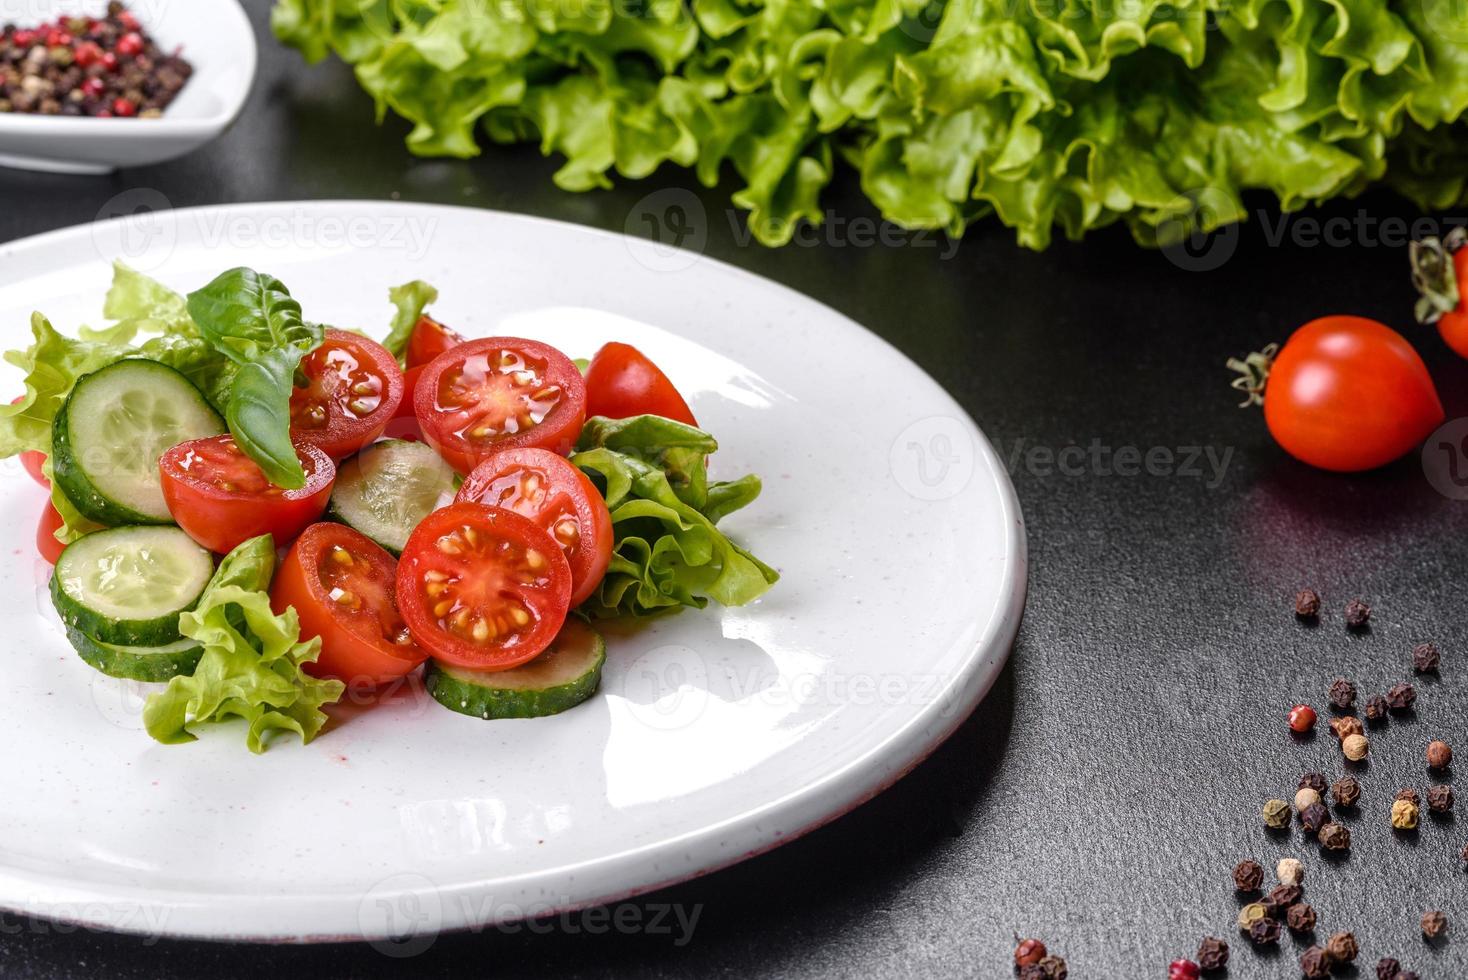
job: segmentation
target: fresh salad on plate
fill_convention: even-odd
[[[163,743],[188,742],[208,725],[243,718],[252,752],[286,731],[310,742],[348,686],[371,689],[421,672],[425,688],[443,707],[484,720],[554,715],[586,700],[597,690],[607,647],[594,626],[604,620],[751,602],[772,587],[779,575],[717,527],[722,519],[759,496],[759,477],[713,480],[708,463],[717,446],[668,377],[635,347],[611,339],[586,363],[534,339],[504,336],[467,339],[426,312],[437,291],[419,280],[388,290],[395,313],[383,341],[308,320],[283,282],[248,268],[230,269],[186,297],[118,262],[102,312],[111,325],[66,336],[36,312],[31,347],[4,355],[25,374],[25,392],[0,410],[0,456],[16,455],[51,495],[37,531],[37,550],[54,565],[49,594],[79,658],[111,677],[161,683],[143,709],[147,733]]]

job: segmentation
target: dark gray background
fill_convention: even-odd
[[[1305,469],[1274,448],[1258,412],[1237,410],[1222,362],[1320,315],[1345,311],[1379,318],[1408,332],[1431,365],[1451,417],[1468,415],[1468,365],[1411,322],[1404,250],[1355,229],[1336,245],[1296,243],[1321,220],[1415,216],[1396,198],[1373,195],[1287,220],[1258,199],[1229,259],[1208,272],[1186,270],[1115,229],[1035,255],[992,221],[975,226],[959,246],[867,247],[842,230],[776,252],[747,244],[725,216],[730,186],[697,193],[708,215],[707,254],[788,284],[844,312],[902,348],[965,404],[1008,460],[1027,517],[1032,568],[1026,618],[1011,662],[982,708],[932,758],[874,802],[779,851],[636,902],[702,906],[692,941],[678,947],[668,935],[591,935],[580,917],[531,933],[444,936],[407,965],[368,947],[246,948],[64,931],[48,924],[6,918],[0,931],[0,975],[20,977],[389,976],[407,968],[433,975],[519,974],[684,976],[1008,976],[1012,931],[1042,936],[1080,978],[1165,977],[1167,963],[1211,932],[1234,944],[1233,978],[1297,976],[1295,943],[1261,956],[1237,938],[1229,870],[1239,858],[1302,857],[1323,930],[1353,928],[1363,945],[1363,977],[1388,952],[1434,977],[1468,976],[1468,938],[1429,949],[1415,925],[1423,908],[1440,907],[1462,921],[1466,878],[1457,861],[1468,827],[1427,821],[1415,838],[1393,837],[1384,817],[1398,785],[1426,785],[1421,750],[1432,735],[1464,744],[1468,658],[1462,579],[1468,506],[1434,492],[1415,457],[1367,476],[1337,477]],[[478,161],[416,161],[403,150],[401,123],[375,128],[372,107],[340,64],[308,68],[268,38],[265,0],[251,2],[263,54],[257,87],[240,123],[216,145],[169,165],[91,179],[0,172],[0,241],[92,220],[123,189],[157,188],[175,205],[331,197],[386,198],[483,206],[638,232],[645,194],[693,184],[678,172],[596,194],[564,195],[549,182],[556,165],[529,147],[491,150]],[[1304,769],[1341,770],[1329,736],[1297,745],[1283,731],[1286,707],[1299,699],[1323,705],[1325,685],[1340,672],[1377,691],[1410,674],[1409,645],[1429,637],[1446,650],[1442,682],[1422,682],[1418,715],[1377,734],[1350,858],[1330,862],[1298,837],[1270,840],[1256,816],[1264,798],[1290,794]],[[1044,452],[1096,442],[1107,449],[1198,446],[1229,454],[1223,478],[1115,473],[1107,465],[1066,476],[1045,465]],[[1327,597],[1320,627],[1305,630],[1289,614],[1293,590],[1309,582]],[[849,174],[826,197],[833,217],[874,219]],[[1355,594],[1377,609],[1370,635],[1347,636],[1338,611]]]

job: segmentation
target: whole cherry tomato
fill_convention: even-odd
[[[1415,449],[1445,418],[1443,407],[1423,360],[1403,337],[1378,321],[1352,316],[1327,316],[1303,325],[1276,353],[1268,349],[1243,361],[1230,360],[1230,366],[1245,373],[1234,385],[1250,394],[1246,404],[1262,402],[1268,430],[1282,449],[1305,463],[1330,471],[1357,472],[1382,466]]]

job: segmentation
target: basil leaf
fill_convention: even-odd
[[[305,485],[305,475],[290,438],[290,400],[296,372],[302,358],[322,342],[324,327],[303,320],[300,305],[278,279],[243,267],[227,271],[187,297],[188,311],[206,342],[238,365],[224,411],[229,430],[244,453],[257,463],[270,481],[286,489],[297,489]]]

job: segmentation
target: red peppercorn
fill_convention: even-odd
[[[1172,961],[1169,968],[1169,980],[1199,980],[1200,974],[1200,967],[1192,961],[1184,959]]]
[[[1308,705],[1299,704],[1291,708],[1288,717],[1289,728],[1297,734],[1305,734],[1311,731],[1316,724],[1317,718],[1315,710]]]
[[[27,48],[33,45],[37,39],[37,33],[33,30],[21,29],[15,31],[12,36],[13,43],[18,47],[23,48]]]
[[[125,34],[116,42],[115,49],[118,55],[128,57],[134,57],[143,52],[145,45],[141,35],[135,32]]]
[[[85,41],[77,45],[73,56],[74,62],[78,67],[86,68],[100,61],[103,55],[102,49],[95,42]]]
[[[84,95],[93,98],[100,98],[106,93],[106,84],[99,78],[88,78],[82,83],[81,88]]]
[[[1036,939],[1025,939],[1018,942],[1014,955],[1015,962],[1017,967],[1022,967],[1039,963],[1047,954],[1047,950],[1043,942]]]
[[[123,97],[119,97],[113,100],[111,108],[114,115],[121,117],[131,117],[136,115],[137,109],[133,102]]]
[[[101,58],[101,63],[106,70],[111,71],[116,71],[119,65],[119,62],[116,54],[110,51],[105,51]]]
[[[140,27],[138,20],[130,11],[124,11],[118,14],[117,18],[124,28],[130,31],[137,31]]]
[[[45,38],[45,44],[49,47],[67,47],[71,45],[73,41],[72,35],[64,30],[59,28],[53,28],[47,31]]]

